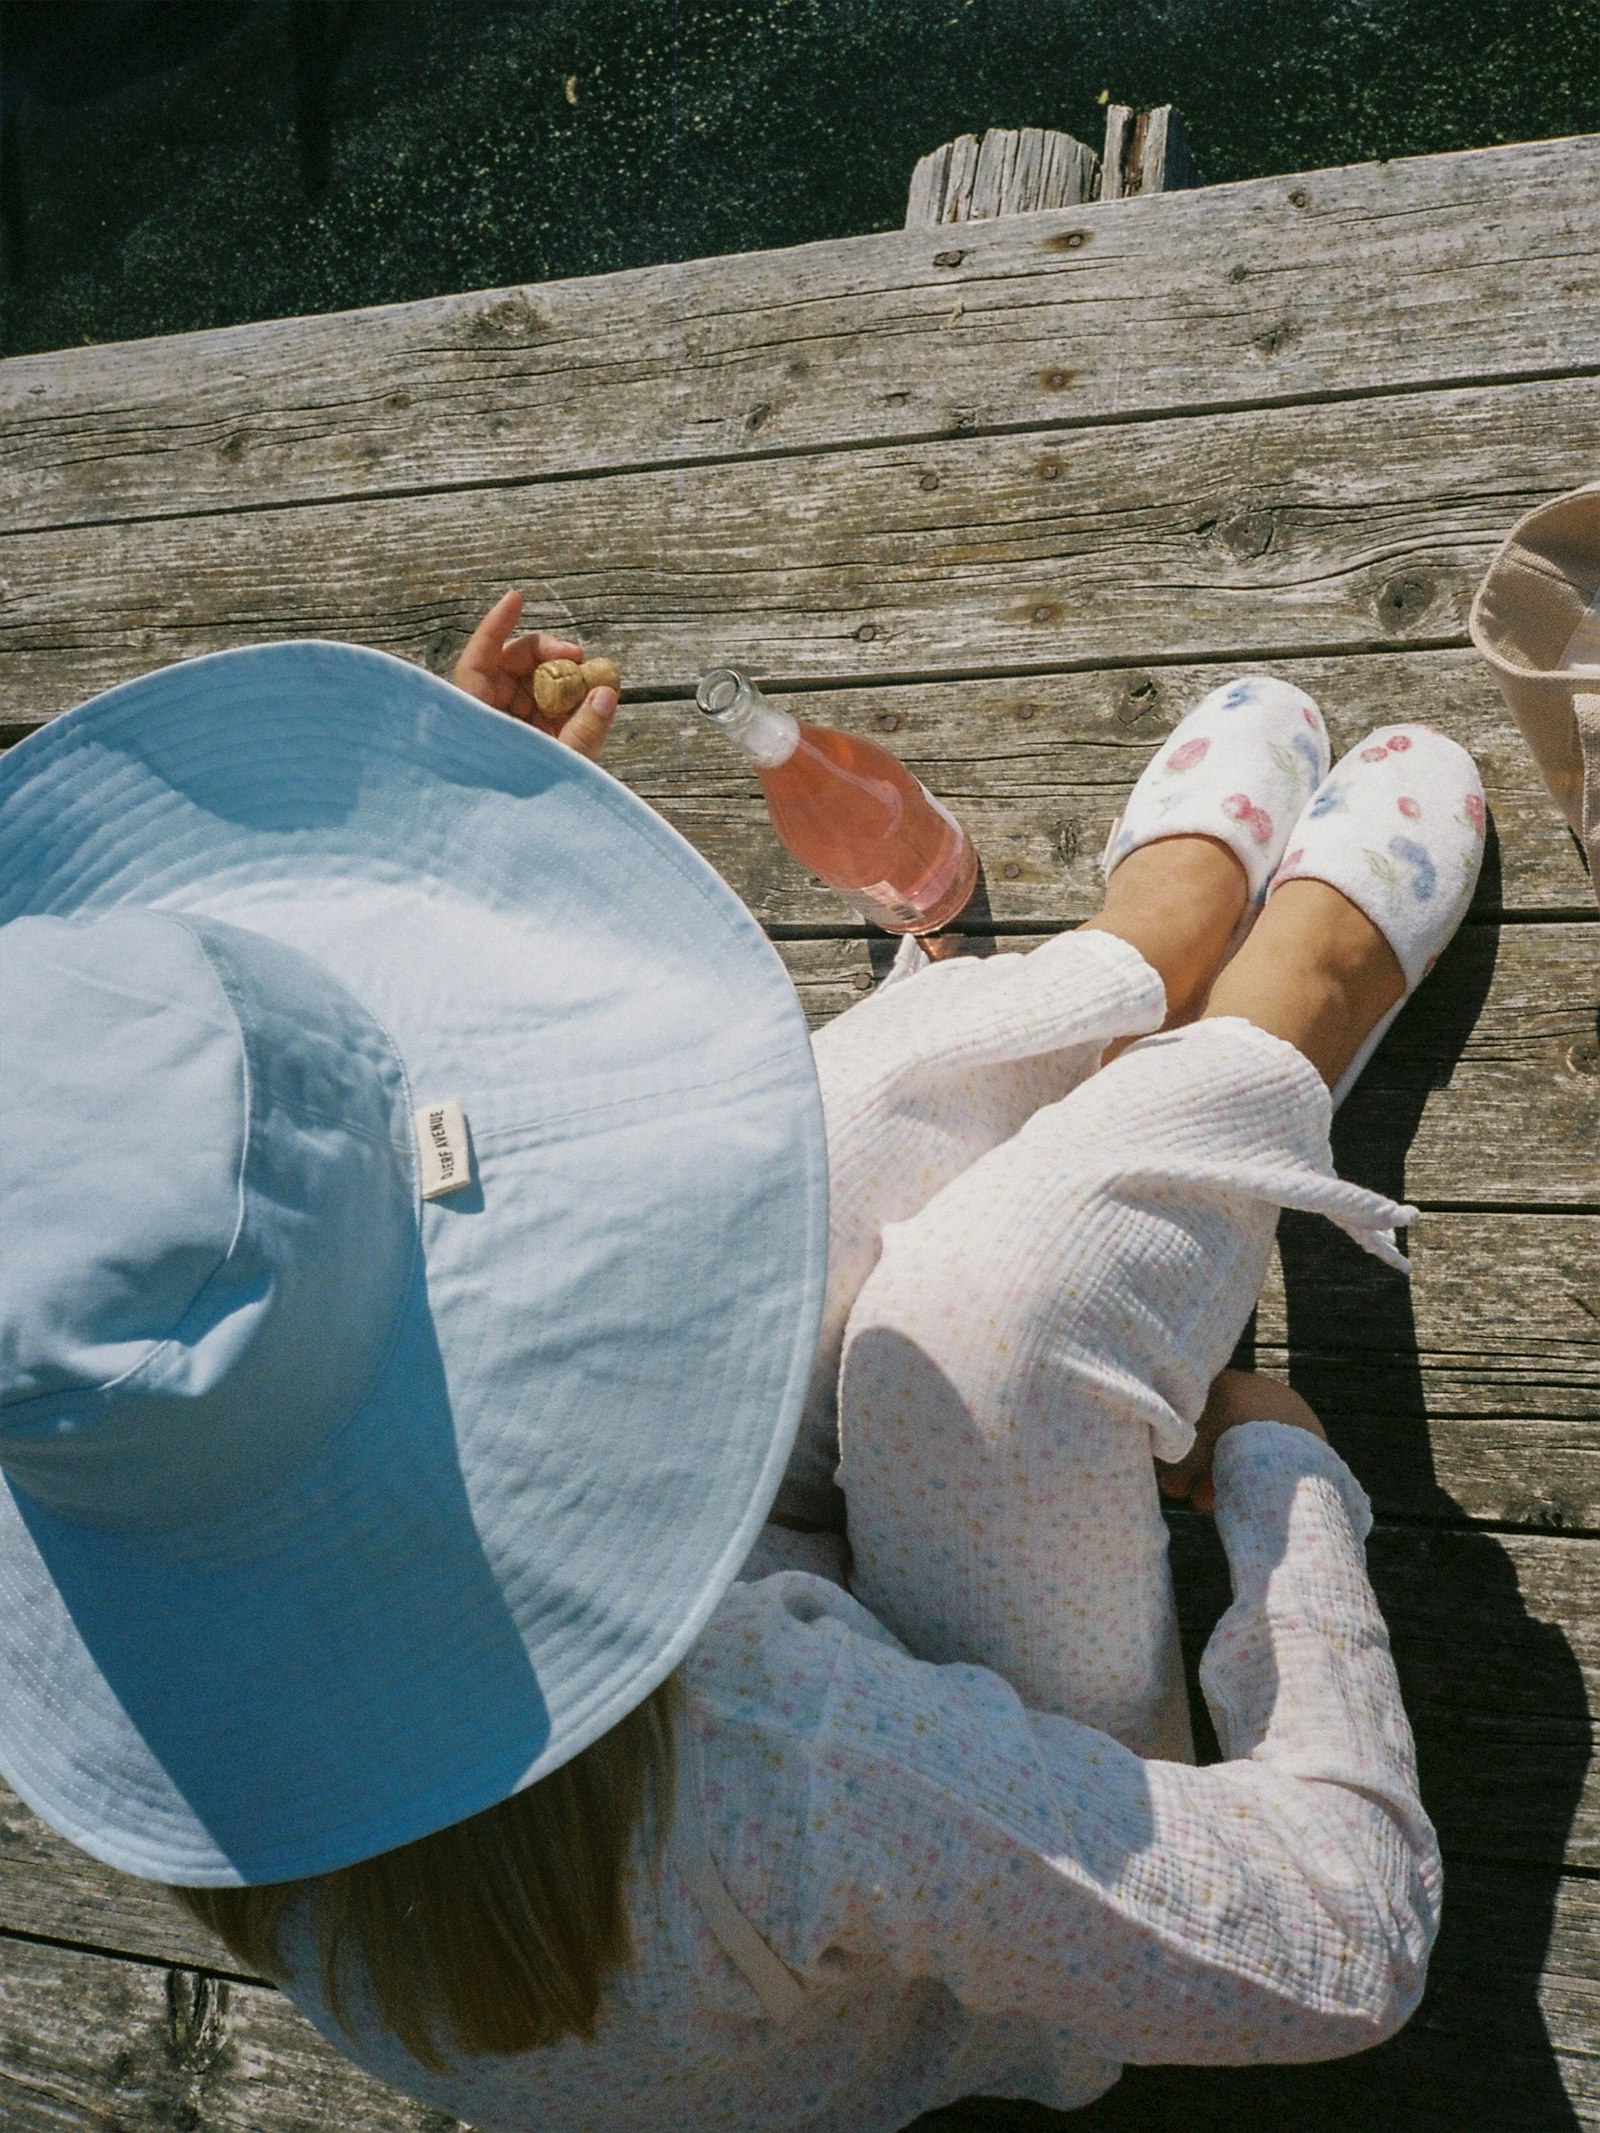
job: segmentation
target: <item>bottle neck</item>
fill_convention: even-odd
[[[711,669],[702,679],[696,693],[697,708],[734,745],[747,755],[759,768],[771,769],[787,761],[799,746],[800,730],[794,718],[770,705],[746,673],[736,667],[724,666]]]

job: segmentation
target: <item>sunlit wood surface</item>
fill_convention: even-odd
[[[704,665],[743,659],[792,707],[885,739],[973,826],[987,865],[972,946],[1027,944],[1091,910],[1105,831],[1156,738],[1218,677],[1264,664],[1313,690],[1341,747],[1374,721],[1423,717],[1479,754],[1496,824],[1474,913],[1341,1114],[1335,1148],[1345,1172],[1422,1205],[1410,1290],[1323,1225],[1289,1216],[1256,1327],[1257,1356],[1307,1391],[1379,1508],[1371,1552],[1448,1861],[1447,1915],[1426,2004],[1399,2039],[1339,2066],[1234,2073],[1138,2069],[1076,2120],[977,2100],[938,2115],[941,2126],[1517,2133],[1600,2125],[1600,1807],[1590,1722],[1600,1634],[1600,926],[1583,867],[1464,632],[1468,599],[1496,541],[1519,512],[1600,472],[1600,139],[1577,139],[1340,170],[122,346],[0,363],[0,738],[157,663],[297,634],[349,637],[446,670],[470,623],[506,584],[619,660],[629,687],[609,763],[707,853],[772,929],[813,1017],[832,1015],[872,983],[883,952],[773,844],[753,780],[695,729],[687,696]],[[93,1866],[0,1794],[0,2123],[11,2133],[433,2128],[437,2117],[363,2080],[149,1889]],[[1176,1518],[1176,1563],[1195,1645],[1222,1604],[1223,1569],[1208,1525]]]

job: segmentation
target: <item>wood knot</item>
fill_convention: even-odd
[[[1050,834],[1050,843],[1060,863],[1065,866],[1071,866],[1077,858],[1081,843],[1081,835],[1078,823],[1074,820],[1064,818],[1056,823]]]
[[[166,2050],[171,2059],[191,2072],[201,2073],[213,2066],[227,2045],[227,2018],[230,1992],[227,1983],[206,1973],[173,1968],[167,1972]]]
[[[526,297],[514,291],[486,307],[472,318],[467,328],[468,338],[480,342],[528,342],[544,331],[542,318]]]
[[[1434,597],[1433,581],[1423,573],[1407,572],[1396,575],[1385,583],[1378,597],[1377,608],[1380,618],[1392,629],[1412,623],[1428,609]]]
[[[1155,680],[1147,674],[1135,674],[1126,681],[1115,707],[1115,717],[1123,726],[1144,728],[1160,709],[1160,690]]]
[[[773,415],[772,404],[763,402],[752,408],[746,418],[745,427],[748,432],[755,432],[762,428]]]
[[[1038,470],[1040,479],[1047,482],[1053,482],[1059,479],[1063,470],[1061,462],[1054,459],[1050,459],[1043,462]]]
[[[1075,251],[1082,248],[1089,240],[1089,231],[1076,229],[1058,233],[1046,240],[1047,247],[1054,250]]]
[[[1295,188],[1287,195],[1289,204],[1298,209],[1304,209],[1310,205],[1310,195],[1304,188]]]
[[[1021,866],[1015,862],[1007,862],[1002,868],[1002,877],[1010,882],[1020,879],[1022,871]]]
[[[241,431],[231,434],[218,448],[218,457],[228,464],[236,464],[241,459],[249,444],[248,432]]]
[[[1221,525],[1220,537],[1231,552],[1242,560],[1252,560],[1266,553],[1273,543],[1276,527],[1270,513],[1259,511],[1245,511],[1232,516]]]
[[[959,267],[968,255],[967,249],[947,249],[934,254],[933,263],[936,267],[950,269]]]
[[[922,490],[930,492],[935,491],[940,487],[940,477],[937,472],[930,470],[923,473],[919,482],[919,486]]]
[[[1593,1077],[1600,1074],[1600,1042],[1580,1042],[1572,1045],[1567,1050],[1565,1063],[1569,1071],[1576,1075]]]
[[[1060,610],[1055,604],[1042,602],[1033,607],[1031,611],[1031,621],[1041,624],[1055,620]]]
[[[1263,356],[1270,359],[1295,343],[1302,337],[1302,329],[1293,319],[1284,319],[1269,327],[1253,337],[1252,346]]]
[[[870,622],[865,622],[857,628],[854,634],[857,640],[864,643],[873,641],[878,635],[877,626]]]
[[[875,721],[878,730],[888,733],[898,731],[902,723],[901,715],[893,712],[886,711],[878,714]]]
[[[1040,373],[1039,382],[1044,389],[1051,391],[1058,391],[1066,389],[1073,383],[1076,373],[1069,369],[1061,367],[1053,367]]]

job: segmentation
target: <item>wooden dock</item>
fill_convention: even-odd
[[[1381,719],[1425,718],[1475,749],[1496,825],[1474,914],[1340,1115],[1336,1151],[1347,1174],[1422,1205],[1410,1290],[1323,1225],[1287,1216],[1255,1350],[1308,1394],[1378,1505],[1371,1554],[1447,1859],[1447,1913],[1426,2004],[1399,2039],[1355,2061],[1294,2071],[1137,2070],[1077,2119],[976,2102],[930,2120],[951,2129],[1086,2127],[1312,2133],[1525,2133],[1600,2125],[1600,1806],[1590,1720],[1600,1644],[1600,925],[1581,861],[1465,636],[1467,601],[1496,541],[1525,508],[1600,474],[1600,137],[1337,170],[0,364],[0,737],[153,665],[254,640],[347,637],[447,670],[467,628],[506,584],[619,661],[629,688],[608,764],[696,842],[771,929],[813,1015],[826,1018],[872,984],[879,951],[774,845],[752,780],[698,732],[688,694],[708,663],[747,662],[791,708],[886,739],[972,826],[988,869],[975,935],[1025,944],[1092,909],[1105,830],[1153,743],[1195,696],[1228,672],[1270,667],[1316,694],[1339,749]],[[448,2133],[443,2120],[361,2078],[152,1891],[83,1860],[0,1790],[0,2122],[8,2133],[289,2133],[289,2128]],[[1221,1562],[1205,1521],[1174,1518],[1183,1599],[1197,1640],[1222,1602]]]

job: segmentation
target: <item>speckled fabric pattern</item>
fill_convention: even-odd
[[[728,1893],[808,1991],[792,2023],[768,2020],[671,1863],[641,1864],[631,1900],[637,1963],[612,1985],[597,2038],[429,2076],[385,2036],[357,1979],[353,2035],[330,2023],[302,1943],[290,1991],[337,2045],[380,2076],[477,2127],[590,2133],[885,2133],[967,2093],[1023,2097],[1070,2109],[1104,2091],[1124,2063],[1298,2061],[1360,2050],[1394,2029],[1418,2000],[1439,1910],[1439,1870],[1383,1626],[1364,1571],[1365,1496],[1335,1453],[1305,1433],[1262,1422],[1229,1432],[1216,1457],[1217,1513],[1235,1598],[1208,1646],[1201,1676],[1229,1761],[1194,1768],[1175,1661],[1171,1601],[1150,1450],[1179,1451],[1258,1289],[1278,1204],[1321,1204],[1371,1242],[1407,1212],[1335,1181],[1327,1153],[1328,1094],[1298,1053],[1232,1020],[1148,1041],[1095,1074],[1105,1043],[1160,1019],[1160,986],[1135,952],[1103,935],[1073,935],[1024,958],[936,965],[862,1003],[817,1039],[835,1179],[834,1285],[789,1504],[830,1514],[840,1442],[855,1591],[845,1589],[843,1536],[771,1527],[683,1668],[711,1848]]]

